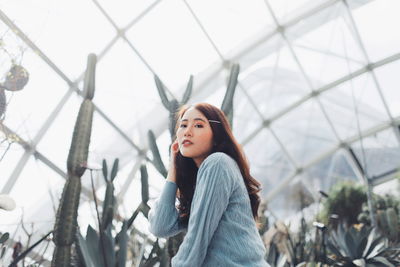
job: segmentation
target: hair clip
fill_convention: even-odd
[[[222,122],[214,120],[209,120],[209,122],[213,122],[220,123]]]

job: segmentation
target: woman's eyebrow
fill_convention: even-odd
[[[201,118],[194,118],[195,122],[197,120],[198,121],[199,120],[205,122],[205,120]],[[188,119],[182,119],[181,122],[186,121],[188,121]]]

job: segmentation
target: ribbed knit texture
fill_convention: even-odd
[[[172,267],[229,267],[262,267],[269,266],[264,259],[266,251],[253,218],[249,196],[238,166],[234,160],[226,154],[221,152],[217,152],[208,156],[199,167],[197,178],[196,187],[191,206],[191,213],[187,229],[178,222],[178,211],[175,206],[177,186],[174,182],[167,181],[160,196],[149,213],[150,232],[159,237],[168,237],[173,236],[182,231],[188,231],[177,253],[172,259]]]

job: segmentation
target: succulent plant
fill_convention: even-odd
[[[128,244],[128,231],[139,213],[141,211],[146,218],[149,210],[147,203],[148,199],[148,175],[145,165],[141,165],[142,197],[142,201],[129,219],[123,220],[121,228],[117,235],[113,236],[112,233],[113,226],[112,221],[114,219],[113,212],[117,205],[114,199],[113,181],[117,174],[118,168],[118,158],[114,162],[110,177],[108,178],[107,164],[104,159],[102,171],[107,184],[107,187],[104,199],[102,219],[103,218],[99,232],[97,232],[93,227],[89,226],[85,238],[78,232],[77,235],[77,245],[81,262],[87,267],[124,267],[126,263],[127,250]],[[147,259],[142,259],[149,266],[150,263],[160,259],[160,256],[154,256],[151,252]],[[161,251],[158,246],[158,242],[156,242],[152,251],[161,255]]]
[[[359,229],[354,226],[352,226],[347,229],[341,223],[337,230],[332,232],[327,242],[327,246],[332,254],[329,256],[328,263],[337,266],[366,266],[377,267],[382,266],[393,267],[397,266],[400,262],[395,259],[396,253],[399,249],[389,248],[387,240],[374,228],[363,226]]]

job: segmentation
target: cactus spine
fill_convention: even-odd
[[[53,254],[52,265],[54,267],[71,266],[71,248],[72,244],[75,240],[77,227],[77,219],[80,193],[81,189],[81,183],[80,178],[84,173],[88,156],[88,150],[90,139],[94,107],[92,101],[94,93],[94,81],[91,86],[86,85],[88,81],[94,80],[94,76],[96,61],[96,56],[92,54],[88,56],[88,67],[85,74],[85,79],[86,97],[81,105],[75,126],[67,162],[68,178],[65,184],[58,209],[56,219],[54,230],[54,236],[53,240],[55,244],[55,249]]]

